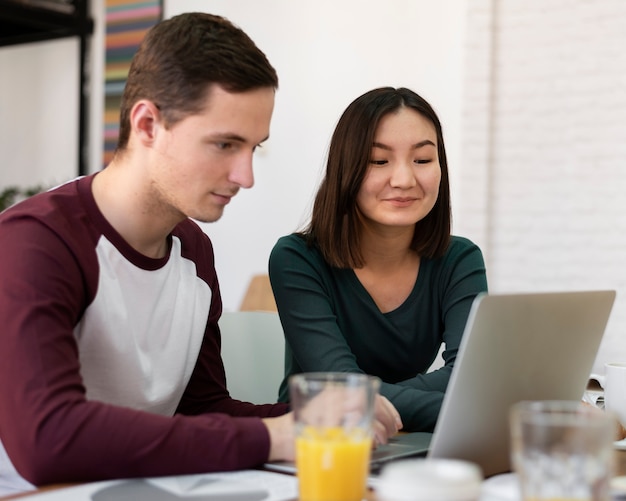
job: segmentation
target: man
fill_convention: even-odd
[[[239,189],[253,186],[252,159],[255,149],[268,138],[278,80],[275,70],[247,35],[222,17],[190,12],[159,23],[147,35],[131,65],[121,107],[119,146],[110,165],[97,174],[81,178],[16,205],[0,215],[0,347],[0,493],[27,489],[40,484],[240,469],[256,466],[269,460],[293,458],[293,423],[286,404],[258,405],[232,400],[226,388],[218,325],[222,307],[211,242],[190,218],[206,222],[216,221]],[[398,428],[397,414],[388,402],[379,403],[378,437],[383,440]]]
[[[205,14],[185,14],[158,24],[147,36],[132,64],[121,108],[121,131],[117,152],[111,164],[98,175],[87,177],[30,199],[0,215],[0,305],[2,360],[0,364],[0,442],[0,492],[31,488],[13,469],[32,484],[245,468],[292,455],[291,419],[284,404],[257,406],[232,400],[226,391],[217,323],[222,308],[210,241],[188,217],[208,222],[217,220],[237,190],[253,185],[252,160],[254,149],[268,137],[278,76],[263,54],[243,32],[222,18]]]

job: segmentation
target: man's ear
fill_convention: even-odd
[[[161,116],[160,111],[155,104],[151,101],[143,99],[136,102],[131,109],[130,117],[131,133],[142,143],[147,146],[151,145],[155,137],[157,128],[161,126]]]

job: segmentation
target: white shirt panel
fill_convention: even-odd
[[[0,442],[0,496],[7,496],[35,489],[37,488],[18,474],[8,456],[1,441]]]
[[[178,238],[173,238],[170,256],[166,264],[158,270],[144,270],[129,262],[105,237],[101,237],[96,248],[100,269],[97,293],[75,330],[81,363],[81,372],[89,399],[148,411],[164,415],[173,415],[188,382],[196,362],[207,323],[212,293],[207,283],[197,277],[195,264],[181,256],[181,246]]]

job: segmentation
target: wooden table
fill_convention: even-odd
[[[616,476],[626,476],[626,451],[622,450],[616,450],[615,454],[616,458]]]

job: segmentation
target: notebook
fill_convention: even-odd
[[[615,291],[581,291],[513,294],[481,294],[473,301],[457,357],[434,433],[407,433],[393,437],[390,443],[373,450],[371,468],[374,473],[387,462],[406,457],[416,456],[463,459],[478,463],[486,477],[510,471],[509,410],[513,403],[524,400],[581,400],[615,299]],[[283,471],[296,472],[292,462],[266,463],[267,468]]]

